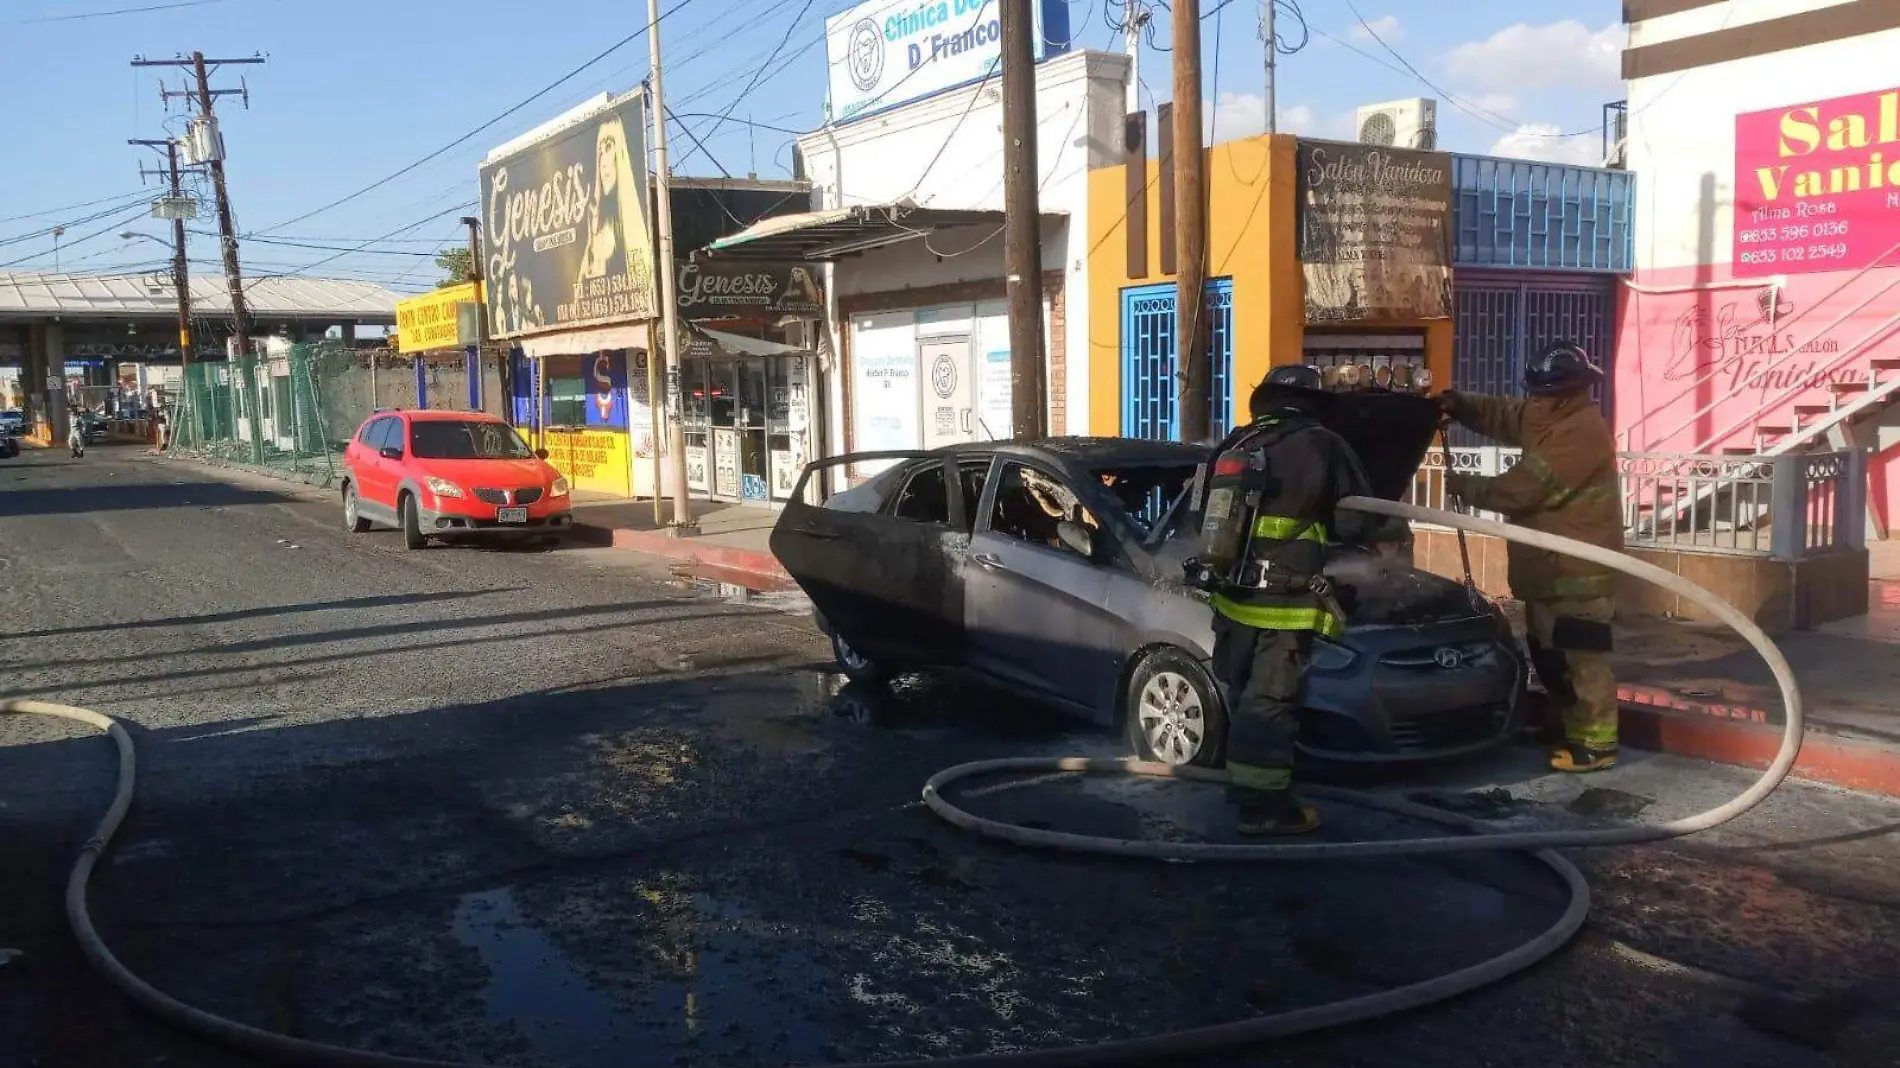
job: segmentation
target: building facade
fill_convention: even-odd
[[[1625,0],[1630,41],[1622,62],[1628,83],[1627,165],[1638,174],[1634,273],[1620,299],[1616,425],[1624,449],[1775,455],[1818,447],[1869,446],[1870,519],[1883,537],[1900,489],[1900,418],[1888,403],[1900,388],[1900,318],[1893,293],[1900,281],[1900,77],[1891,58],[1900,47],[1900,5],[1879,0]]]

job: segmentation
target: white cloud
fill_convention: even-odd
[[[1213,101],[1204,103],[1203,110],[1207,143],[1212,144],[1258,135],[1266,131],[1266,106],[1264,96],[1260,94],[1231,92],[1222,90]],[[1304,104],[1277,108],[1278,133],[1317,134],[1325,124],[1313,108]]]
[[[1454,80],[1479,88],[1494,90],[1519,90],[1529,88],[1563,88],[1613,93],[1622,90],[1621,53],[1626,39],[1624,26],[1617,22],[1593,31],[1577,20],[1565,20],[1543,25],[1514,24],[1484,39],[1455,46],[1442,62]]]
[[[1349,34],[1354,41],[1364,42],[1374,40],[1374,35],[1388,43],[1396,41],[1403,32],[1399,19],[1392,15],[1385,15],[1354,25]]]
[[[1490,149],[1491,155],[1573,165],[1602,166],[1600,137],[1595,133],[1566,137],[1558,136],[1565,132],[1554,123],[1526,123],[1497,140]]]

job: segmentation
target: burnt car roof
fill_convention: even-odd
[[[1038,458],[1077,468],[1091,468],[1109,464],[1197,464],[1207,456],[1209,446],[1158,440],[1106,437],[1067,436],[1047,438],[1024,442],[1004,441],[946,446],[933,451],[940,453],[991,453]]]

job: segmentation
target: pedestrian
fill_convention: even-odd
[[[1444,392],[1439,401],[1445,414],[1488,438],[1524,450],[1516,466],[1499,476],[1447,475],[1446,492],[1469,506],[1503,513],[1513,524],[1619,551],[1623,549],[1623,523],[1614,443],[1610,429],[1590,391],[1604,375],[1579,344],[1556,341],[1526,362],[1523,399]],[[1611,658],[1615,571],[1602,565],[1512,541],[1508,547],[1508,579],[1513,595],[1525,602],[1531,658],[1549,696],[1550,715],[1542,726],[1552,735],[1551,767],[1564,772],[1593,772],[1615,766],[1618,748],[1618,714]]]
[[[1214,668],[1229,714],[1227,761],[1243,835],[1294,834],[1317,828],[1317,813],[1297,800],[1292,782],[1299,709],[1315,634],[1337,639],[1345,630],[1345,614],[1322,575],[1328,543],[1336,529],[1335,508],[1341,498],[1370,492],[1365,474],[1346,440],[1324,427],[1318,417],[1329,399],[1316,368],[1293,365],[1273,369],[1250,397],[1251,422],[1228,437],[1217,450],[1207,477],[1200,553],[1186,564],[1190,582],[1210,591],[1214,617]]]

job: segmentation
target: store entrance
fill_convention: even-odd
[[[762,502],[769,499],[768,438],[768,360],[764,357],[717,357],[707,360],[707,411],[709,427],[712,475],[711,493],[718,497]]]

